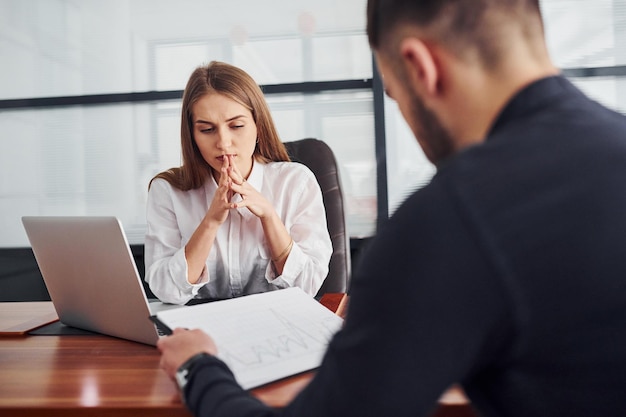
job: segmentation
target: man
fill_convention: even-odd
[[[344,328],[333,338],[322,365],[307,388],[285,410],[271,411],[242,391],[220,360],[208,355],[194,361],[183,393],[190,409],[198,416],[423,416],[432,411],[440,394],[453,383],[461,384],[476,409],[484,416],[626,416],[626,175],[626,119],[588,99],[560,75],[548,58],[538,0],[370,0],[368,6],[368,35],[389,95],[394,99],[428,157],[439,167],[431,183],[410,197],[377,235],[352,279],[350,306]],[[161,343],[162,365],[171,376],[187,358],[201,351],[216,354],[210,338],[200,332],[179,330]]]

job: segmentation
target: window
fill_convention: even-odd
[[[371,55],[364,31],[366,0],[318,1],[291,0],[226,2],[214,0],[112,0],[105,2],[79,2],[71,0],[0,0],[0,125],[0,230],[0,247],[29,246],[19,218],[24,215],[115,215],[120,217],[132,243],[142,243],[145,226],[145,200],[149,179],[161,170],[180,164],[179,134],[180,94],[193,67],[211,60],[223,60],[244,68],[263,86],[281,137],[286,141],[312,136],[326,141],[336,153],[347,198],[348,229],[352,237],[362,238],[374,235],[378,217],[394,211],[409,193],[427,183],[436,171],[425,157],[393,102],[382,97],[373,72]],[[622,112],[626,111],[626,0],[542,0],[548,45],[556,64],[578,86],[598,101]]]
[[[548,46],[554,62],[574,84],[594,99],[616,110],[626,114],[626,0],[541,0],[541,4]],[[385,110],[389,207],[391,214],[397,207],[411,192],[427,183],[435,172],[434,167],[427,161],[401,116],[395,104],[386,98]]]
[[[0,1],[0,59],[11,64],[0,67],[0,128],[5,138],[0,144],[0,229],[0,247],[29,246],[19,218],[24,215],[117,215],[122,221],[131,243],[142,243],[145,226],[145,202],[148,182],[157,172],[180,164],[180,93],[195,66],[219,59],[241,67],[267,88],[265,92],[282,139],[288,141],[312,136],[326,141],[336,153],[346,190],[349,232],[357,238],[374,234],[376,218],[376,168],[371,57],[365,34],[365,0],[304,2],[300,0],[221,2],[216,1],[114,0],[101,3],[61,0]],[[326,83],[323,89],[317,87],[319,82]]]

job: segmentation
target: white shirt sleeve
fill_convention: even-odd
[[[179,226],[180,216],[176,214],[175,207],[178,200],[174,189],[166,181],[158,179],[153,182],[148,193],[147,210],[147,230],[145,238],[145,251],[146,279],[152,292],[163,302],[177,304],[184,304],[196,295],[199,289],[207,283],[208,277],[205,269],[198,284],[190,284],[187,279],[188,270],[185,255],[185,242]]]
[[[332,253],[332,245],[327,227],[326,215],[321,192],[319,185],[313,174],[308,168],[301,166],[302,170],[298,175],[294,175],[293,183],[284,188],[290,190],[288,203],[289,209],[282,215],[283,221],[293,240],[294,244],[284,266],[282,274],[277,277],[270,262],[266,271],[266,279],[281,288],[296,286],[313,296],[317,293],[328,273],[329,260]]]

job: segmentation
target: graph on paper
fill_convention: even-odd
[[[311,369],[317,368],[320,364],[329,342],[334,334],[341,326],[344,321],[297,287],[247,296],[234,299],[164,311],[158,314],[159,318],[171,327],[200,328],[209,334],[214,340],[218,349],[218,356],[230,367],[239,383],[246,389],[251,388]]]

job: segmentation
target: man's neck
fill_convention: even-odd
[[[529,53],[530,49],[513,50],[509,55],[510,59],[503,60],[497,69],[486,69],[479,67],[464,68],[456,72],[459,76],[455,83],[455,91],[448,100],[446,112],[442,119],[447,116],[444,121],[457,143],[457,150],[479,143],[483,142],[500,113],[516,94],[529,85],[538,80],[559,74],[559,70],[553,66],[546,53]]]

